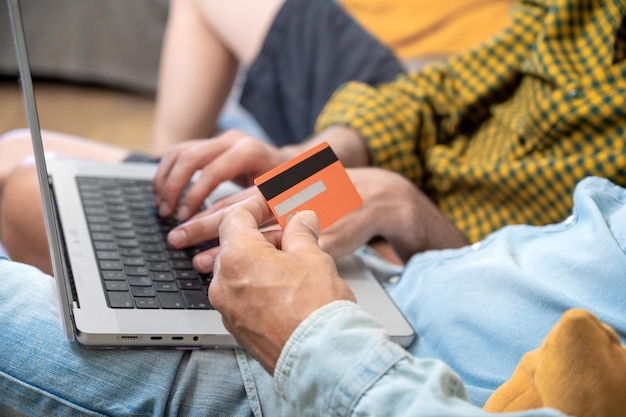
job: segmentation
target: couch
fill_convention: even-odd
[[[99,84],[146,92],[155,91],[161,44],[168,11],[168,0],[22,0],[22,8],[34,78],[49,78]],[[10,30],[6,1],[0,1],[0,75],[13,75],[17,73],[17,68]]]

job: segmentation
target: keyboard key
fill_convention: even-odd
[[[147,276],[128,276],[128,281],[131,286],[142,286],[147,287],[147,286],[151,287],[152,285],[152,280]]]
[[[89,224],[89,229],[91,233],[107,233],[111,232],[112,229],[110,225],[106,224]]]
[[[127,275],[132,276],[148,276],[148,272],[149,272],[147,268],[143,266],[126,266],[125,269]]]
[[[125,230],[132,229],[133,225],[130,221],[125,221],[127,222],[116,222],[112,223],[112,227],[115,229],[120,230]]]
[[[174,282],[155,282],[154,284],[157,291],[160,292],[178,292],[178,285]]]
[[[203,285],[204,286],[208,286],[212,280],[213,278],[213,274],[211,273],[207,273],[209,274],[200,274],[200,279]]]
[[[134,304],[129,292],[109,291],[111,292],[107,292],[108,297],[109,301],[110,307],[115,308],[133,308]]]
[[[140,235],[152,235],[160,232],[159,228],[153,225],[141,226],[140,227],[139,225],[135,227],[135,232]]]
[[[167,281],[171,282],[175,280],[175,278],[172,272],[168,271],[152,271],[154,272],[150,272],[150,277],[155,281]]]
[[[170,271],[171,267],[169,263],[167,262],[148,262],[148,267],[150,271]]]
[[[136,257],[143,256],[143,252],[140,248],[136,247],[134,248],[120,248],[119,251],[120,255],[126,257]]]
[[[167,309],[182,309],[186,307],[186,305],[181,295],[177,292],[159,292],[158,295],[162,308]]]
[[[126,266],[143,266],[145,265],[145,261],[143,257],[139,256],[138,257],[134,257],[124,258],[120,261]]]
[[[114,236],[119,239],[135,239],[136,235],[135,231],[131,230],[115,230],[113,233]]]
[[[150,262],[162,262],[167,261],[167,256],[163,253],[146,253],[144,256],[147,261]]]
[[[122,265],[120,261],[110,260],[101,260],[103,261],[99,261],[100,269],[105,270],[122,270]]]
[[[92,233],[91,236],[94,241],[114,241],[114,236],[110,233]]]
[[[186,304],[188,308],[193,309],[210,309],[211,307],[209,302],[207,293],[201,291],[197,291],[183,290],[182,293]]]
[[[118,248],[117,247],[116,243],[107,241],[95,241],[94,244],[94,248],[97,250],[115,250]]]
[[[173,260],[178,259],[190,259],[189,255],[185,251],[181,250],[171,250],[167,253],[169,254],[169,259]]]
[[[160,305],[156,297],[135,297],[135,303],[138,309],[156,309],[160,308]]]
[[[179,285],[181,289],[195,289],[197,290],[202,288],[202,285],[198,279],[193,280],[179,279],[178,281],[178,285]]]
[[[197,279],[199,274],[194,270],[175,270],[174,273],[177,279]]]
[[[152,297],[156,296],[156,292],[153,287],[146,287],[148,286],[142,287],[134,286],[132,287],[131,288],[131,293],[136,297]]]
[[[100,260],[115,260],[119,261],[120,259],[120,254],[116,251],[97,251],[96,253],[96,257]]]
[[[105,280],[105,286],[108,291],[129,291],[129,287],[128,283],[124,280],[125,281],[117,281]]]
[[[146,243],[142,243],[141,246],[142,250],[147,253],[152,252],[157,252],[162,253],[164,250],[164,245],[160,243],[156,243],[150,244]]]
[[[189,270],[193,269],[193,265],[191,260],[171,260],[172,267],[175,269],[182,269]]]
[[[87,222],[90,224],[108,224],[109,220],[108,216],[102,216],[90,215],[92,216],[87,216]]]
[[[156,235],[137,235],[137,240],[142,243],[146,243],[150,244],[159,243],[163,241],[163,240],[162,236]]]
[[[126,281],[126,276],[125,272],[112,270],[113,271],[102,271],[102,276],[104,280],[117,280]]]
[[[139,247],[139,242],[135,239],[118,239],[117,242],[118,246],[125,248],[135,248]]]

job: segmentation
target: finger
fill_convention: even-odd
[[[230,206],[234,204],[239,203],[246,199],[250,198],[256,195],[261,195],[257,187],[253,186],[244,189],[236,193],[226,196],[215,201],[204,211],[197,215],[201,216],[204,212],[204,214],[209,214],[215,211],[217,211]]]
[[[168,244],[177,249],[191,246],[218,237],[218,227],[223,214],[224,210],[220,210],[209,215],[205,215],[201,217],[196,217],[185,222],[176,227],[169,232],[167,238]]]
[[[195,215],[190,219],[171,230],[168,236],[168,244],[175,248],[181,248],[186,247],[200,243],[218,236],[218,226],[225,209],[234,204],[240,203],[245,200],[254,196],[262,196],[256,187],[251,187],[222,199],[217,203]]]
[[[180,144],[169,149],[168,152],[163,155],[158,165],[153,181],[153,189],[155,197],[155,203],[158,208],[162,203],[162,191],[164,182],[177,158],[178,153],[183,145],[187,144]]]
[[[211,272],[214,267],[214,262],[220,250],[220,246],[214,246],[195,255],[194,258],[194,265],[197,259],[199,268],[195,268],[200,272]],[[282,236],[283,232],[282,229],[270,229],[268,230],[262,230],[261,232],[267,242],[276,248],[280,249]]]
[[[319,229],[319,219],[315,212],[308,210],[295,213],[288,222],[284,231],[281,244],[282,251],[289,252],[319,250],[319,246],[318,242],[320,230]]]
[[[261,239],[266,242],[259,230],[259,225],[263,224],[271,215],[271,211],[265,200],[259,195],[252,197],[230,207],[225,210],[218,228],[218,233],[220,240],[220,245],[224,248],[239,241],[240,243],[245,244],[247,238],[257,240]]]
[[[270,243],[275,247],[281,250],[283,231],[282,229],[270,229],[268,230],[263,230],[262,233],[266,240]]]
[[[251,178],[267,170],[267,161],[258,145],[258,140],[248,136],[243,136],[235,143],[213,158],[210,164],[203,167],[200,174],[181,201],[181,206],[178,214],[180,218],[185,219],[199,208],[207,196],[222,182],[239,178],[245,177],[244,186],[251,186]]]
[[[201,273],[205,273],[207,274],[213,271],[215,266],[215,260],[218,255],[219,247],[213,247],[213,248],[206,250],[195,255],[192,260],[194,269]]]
[[[167,182],[171,177],[173,169],[183,160],[185,160],[185,155],[190,148],[194,148],[198,146],[204,146],[207,140],[204,139],[200,140],[189,140],[171,147],[163,156],[157,168],[153,181],[153,188],[158,206],[162,203],[163,198],[167,196],[168,192],[166,189]],[[171,208],[174,210],[175,206]]]
[[[352,252],[367,243],[375,234],[372,228],[373,221],[370,215],[364,207],[361,207],[356,210],[325,229],[320,235],[319,244],[322,249],[336,259]]]
[[[201,142],[194,142],[183,149],[178,151],[175,156],[175,160],[170,162],[169,170],[162,182],[158,191],[161,201],[159,208],[161,216],[172,216],[176,211],[180,197],[183,191],[189,184],[192,178],[196,172],[211,161],[215,157],[215,153],[220,150],[213,146],[212,140]],[[185,216],[182,216],[184,220],[189,217],[190,213]],[[197,210],[198,206],[193,209]]]
[[[209,140],[205,139],[187,141],[174,147],[164,157],[155,176],[154,185],[156,199],[159,205],[161,216],[170,216],[174,214],[182,191],[189,183],[192,177],[198,170],[211,163],[213,159],[227,149],[244,134],[233,130],[225,133]]]
[[[188,140],[179,144],[171,146],[163,156],[156,173],[154,180],[155,191],[160,192],[179,154],[190,146],[195,146],[195,144],[200,143],[210,147],[218,147],[221,142],[228,140],[223,138],[229,138],[233,136],[235,132],[229,131],[212,139],[211,145],[207,145],[207,139]]]
[[[216,246],[199,253],[194,256],[193,260],[194,268],[201,273],[211,273],[214,269],[215,263],[220,247]],[[281,245],[282,229],[271,229],[273,230],[262,231],[262,233],[267,242],[276,248],[280,249]]]

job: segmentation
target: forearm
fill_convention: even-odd
[[[442,361],[414,358],[401,348],[388,340],[381,327],[373,319],[354,304],[343,302],[338,302],[326,306],[314,313],[298,327],[283,350],[274,374],[277,388],[293,409],[293,414],[303,416],[325,415],[332,416],[384,416],[388,417],[413,416],[488,416],[486,412],[466,401],[462,381]],[[555,416],[559,414],[551,410],[534,410],[520,415],[529,416]]]
[[[322,142],[328,142],[331,147],[343,164],[347,167],[362,167],[370,165],[370,158],[369,151],[365,142],[358,132],[351,128],[339,125],[334,125],[328,127],[304,142],[294,145],[286,146],[282,148],[284,152],[290,156],[294,156],[313,146]]]
[[[229,93],[236,74],[238,63],[232,52],[199,13],[193,2],[181,1],[172,1],[161,56],[151,151],[156,155],[161,155],[174,144],[187,140],[208,137],[215,134],[219,115]]]

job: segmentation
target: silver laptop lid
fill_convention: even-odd
[[[55,280],[58,290],[60,306],[62,313],[64,330],[68,339],[74,341],[74,335],[73,326],[71,322],[71,289],[64,268],[63,255],[61,249],[60,233],[55,217],[56,216],[49,179],[46,167],[45,155],[37,110],[25,35],[19,0],[7,0],[9,13],[18,63],[21,83],[32,142],[34,155],[43,204],[45,225],[47,230],[48,242]]]

